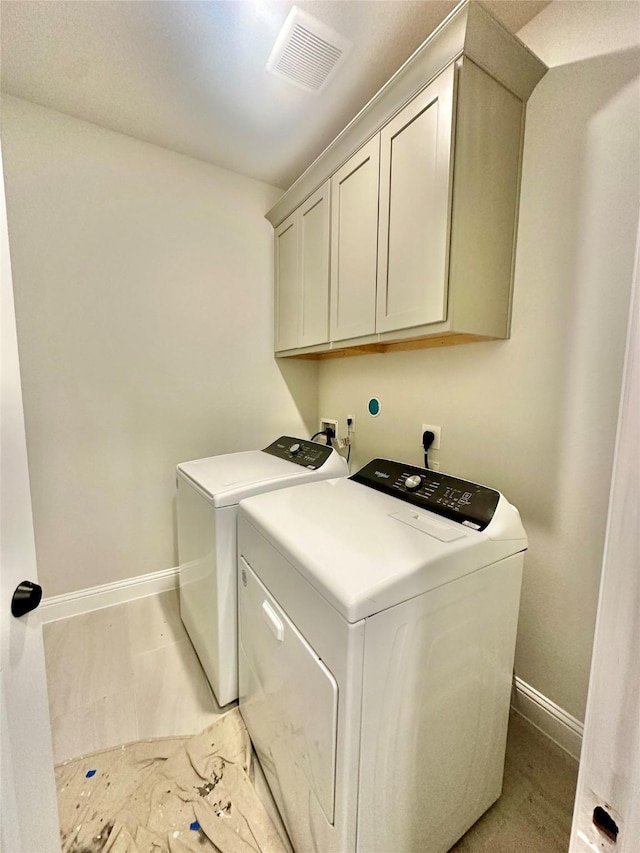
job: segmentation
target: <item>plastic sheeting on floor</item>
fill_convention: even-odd
[[[56,767],[62,853],[250,853],[285,853],[286,849],[253,786],[250,778],[251,744],[238,709],[225,715],[197,736],[137,742],[72,760]]]

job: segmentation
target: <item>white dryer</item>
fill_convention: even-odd
[[[297,853],[390,853],[445,853],[501,794],[523,559],[528,542],[517,511],[498,491],[443,474],[377,458],[350,478],[315,483],[243,500],[238,519],[240,709],[267,779]]]
[[[239,499],[309,481],[346,476],[348,472],[345,460],[332,448],[309,440],[283,436],[264,449],[221,455],[182,463],[177,466],[177,513],[181,617],[219,704],[224,705],[238,698],[237,643],[236,520]]]

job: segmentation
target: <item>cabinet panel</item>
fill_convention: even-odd
[[[277,228],[275,235],[275,263],[276,297],[275,309],[276,317],[275,350],[281,350],[296,347],[298,343],[298,224],[295,212]]]
[[[382,129],[380,148],[380,210],[378,256],[378,288],[376,330],[382,332],[443,321],[446,317],[450,198],[450,174],[452,142],[453,95],[455,69],[453,64]]]
[[[373,333],[375,328],[376,273],[379,161],[379,137],[375,137],[358,151],[331,179],[331,340],[341,340]]]
[[[497,81],[469,60],[464,60],[458,75],[456,125],[455,180],[453,190],[449,278],[449,316],[455,328],[502,338],[509,336],[513,262],[518,212],[524,109],[522,102]]]
[[[302,206],[300,212],[300,251],[299,255],[300,269],[300,317],[298,346],[309,346],[329,341],[329,213],[330,184],[328,180],[323,187],[309,198]]]

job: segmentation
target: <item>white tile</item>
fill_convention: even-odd
[[[138,730],[135,692],[132,688],[119,693],[109,696],[99,700],[92,705],[95,750],[105,749],[138,740]]]
[[[43,636],[47,678],[48,683],[59,681],[68,667],[67,663],[69,652],[77,642],[81,634],[80,625],[88,621],[91,614],[80,616],[72,617],[43,625]]]
[[[96,750],[95,743],[92,709],[90,705],[78,705],[66,711],[61,717],[51,716],[51,723],[54,758],[56,764]]]
[[[185,640],[162,648],[133,657],[139,738],[197,734],[221,715],[221,711],[214,698],[198,659],[189,641]]]
[[[161,594],[149,596],[128,603],[127,610],[129,625],[129,632],[132,654],[136,655],[155,650],[187,639],[187,635],[181,620],[179,609],[179,594],[177,590],[172,590]]]
[[[51,723],[55,764],[81,755],[137,740],[138,736],[135,697],[133,689],[93,702],[76,706],[67,710],[60,716],[51,715]]]
[[[85,753],[138,739],[197,733],[216,719],[221,713],[198,660],[180,620],[178,592],[173,591],[45,625],[44,632],[50,708],[57,762]]]
[[[81,706],[88,705],[133,687],[133,680],[126,605],[121,605],[45,625],[45,651],[50,708],[53,717],[60,718]]]

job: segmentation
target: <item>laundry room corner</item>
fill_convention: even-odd
[[[376,454],[422,465],[421,424],[441,425],[439,457],[440,470],[496,486],[519,507],[531,543],[525,564],[515,671],[518,680],[546,705],[536,722],[554,737],[558,724],[577,748],[572,728],[583,721],[602,558],[639,204],[639,150],[638,10],[635,4],[551,3],[518,36],[551,67],[527,104],[526,127],[510,340],[323,361],[320,370],[320,410],[340,419],[354,413],[353,470]],[[366,409],[370,397],[380,399],[380,414],[372,418]]]
[[[640,679],[633,658],[640,589],[637,574],[637,371],[640,214],[640,0],[185,0],[98,2],[0,0],[0,236],[2,240],[2,659],[0,664],[1,847],[13,853],[148,848],[205,853],[445,853],[637,853]]]

